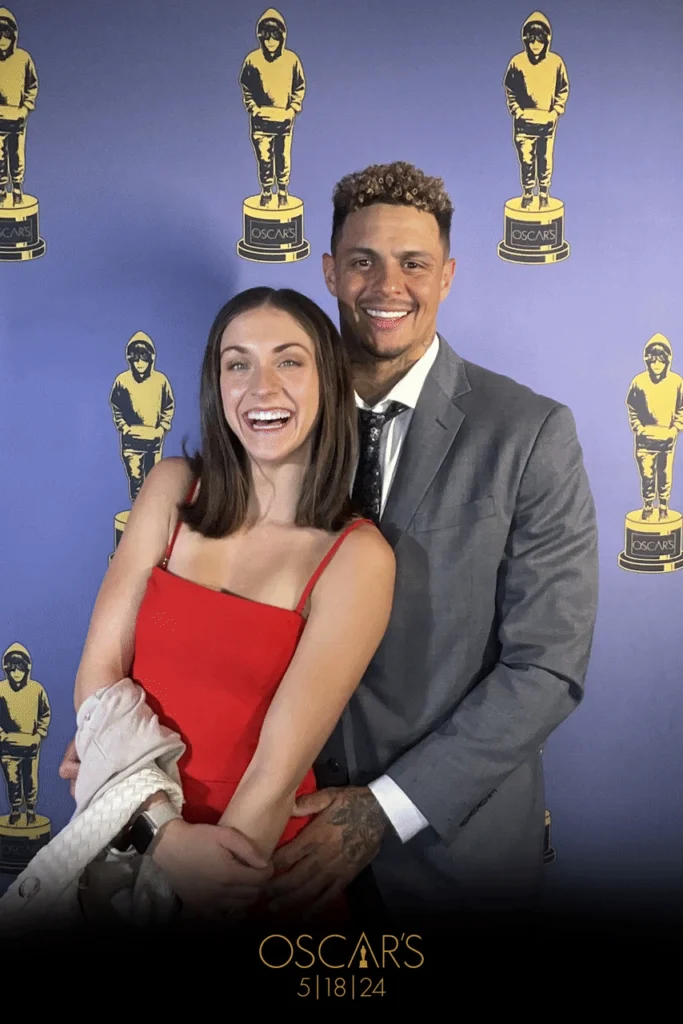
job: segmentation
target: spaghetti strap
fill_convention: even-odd
[[[364,525],[375,525],[371,520],[363,518],[355,520],[348,525],[334,543],[319,564],[310,578],[304,590],[296,609],[296,613],[301,615],[308,599],[313,589],[321,575],[348,534],[358,527]]]
[[[179,531],[182,525],[182,521],[179,515],[172,535],[166,550],[165,555],[160,565],[161,569],[166,569],[168,565],[175,542]],[[186,502],[191,501],[194,496],[199,483],[199,477],[192,482],[185,498]]]

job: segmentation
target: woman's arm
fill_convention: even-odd
[[[313,590],[309,618],[294,656],[267,713],[255,755],[220,821],[249,837],[264,857],[270,859],[292,812],[297,789],[335,727],[381,641],[389,621],[395,578],[395,559],[391,548],[374,526],[360,527],[345,539]]]
[[[134,504],[120,542],[105,576],[96,600],[75,682],[74,703],[77,712],[86,699],[101,687],[111,685],[127,676],[133,659],[135,626],[137,616],[151,569],[163,558],[168,542],[170,530],[176,521],[176,505],[183,498],[192,477],[184,459],[170,458],[157,464],[148,475]]]

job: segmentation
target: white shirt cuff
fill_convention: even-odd
[[[428,826],[428,821],[398,785],[389,777],[385,775],[369,783],[368,787],[376,798],[400,839],[404,843]]]

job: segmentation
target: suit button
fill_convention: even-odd
[[[339,762],[333,758],[328,761],[328,766],[331,770],[336,772],[341,770],[341,766]]]

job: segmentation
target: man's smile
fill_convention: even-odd
[[[363,313],[373,322],[373,326],[381,330],[386,331],[394,330],[399,327],[412,310],[390,310],[372,307],[373,308],[363,308]]]

